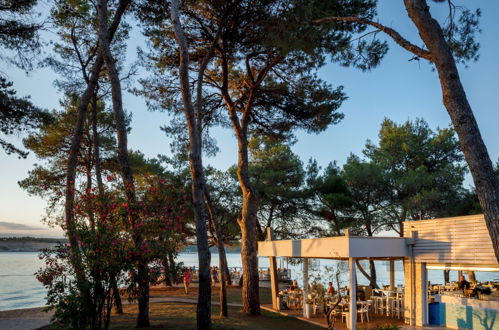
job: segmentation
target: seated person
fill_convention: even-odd
[[[292,285],[290,287],[290,291],[293,291],[297,289],[298,288],[298,284],[296,280],[295,279],[292,283]]]
[[[461,275],[458,284],[458,288],[463,291],[466,290],[470,289],[471,285],[470,284],[465,278],[463,275]]]
[[[327,294],[333,295],[335,294],[335,290],[332,284],[332,282],[328,282],[328,287],[326,293]]]

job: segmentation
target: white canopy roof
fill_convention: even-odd
[[[333,237],[297,240],[284,240],[262,241],[258,242],[258,256],[271,257],[325,258],[334,259],[363,258],[400,258],[408,256],[408,250],[406,242],[406,238],[396,237],[364,237],[343,236],[339,237]]]

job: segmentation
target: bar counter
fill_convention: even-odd
[[[440,325],[444,325],[449,328],[464,329],[485,329],[489,330],[494,329],[499,329],[499,301],[495,300],[484,300],[462,297],[455,295],[443,294],[436,301],[440,301],[439,307],[440,321]]]

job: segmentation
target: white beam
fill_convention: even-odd
[[[356,299],[356,290],[357,286],[356,281],[356,266],[354,258],[349,258],[349,284],[350,300],[349,313],[347,327],[354,330],[356,329],[357,308]]]
[[[262,241],[258,241],[258,255],[266,257],[274,256],[279,257],[312,258],[329,258],[333,259],[350,258],[401,258],[408,255],[406,242],[406,238],[396,237],[363,237],[342,236],[335,237],[295,240],[284,240]]]

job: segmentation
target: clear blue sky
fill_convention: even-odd
[[[381,121],[386,117],[399,122],[420,117],[425,118],[432,128],[449,126],[450,121],[442,102],[441,92],[436,72],[425,62],[408,61],[412,56],[389,40],[390,51],[378,68],[370,72],[366,72],[334,65],[328,65],[320,71],[320,76],[336,86],[343,85],[348,96],[341,109],[346,116],[342,122],[317,135],[298,134],[298,143],[292,148],[305,162],[312,157],[322,165],[335,160],[341,165],[352,151],[359,155],[367,139],[376,141]],[[481,45],[479,62],[470,63],[468,68],[460,67],[461,78],[491,157],[494,162],[499,158],[499,113],[498,109],[499,81],[499,65],[497,61],[499,46],[497,39],[499,32],[498,1],[460,1],[471,9],[478,5],[482,10],[481,27],[483,32],[478,36]],[[31,156],[24,161],[0,152],[0,234],[12,233],[51,236],[60,236],[60,231],[48,230],[40,221],[44,213],[45,202],[37,197],[31,197],[17,186],[17,181],[23,179],[37,160]],[[148,112],[141,98],[126,93],[124,97],[126,110],[133,113],[132,130],[129,138],[130,148],[139,149],[151,158],[159,153],[169,155],[169,142],[158,128],[168,120],[165,114]],[[39,69],[27,75],[21,71],[3,64],[1,69],[14,83],[19,95],[30,95],[35,104],[50,109],[57,108],[60,96],[52,84],[57,75],[47,69]],[[402,1],[380,0],[379,5],[379,21],[396,29],[404,36],[418,45],[422,44],[412,23],[407,16]],[[206,159],[204,162],[224,170],[236,162],[236,145],[230,130],[213,130],[213,136],[217,139],[221,152],[214,158]],[[135,30],[129,43],[128,57],[130,62],[136,59],[135,47],[143,45],[143,37]],[[432,12],[436,17],[445,17],[447,8],[446,4],[436,4],[430,1]]]

